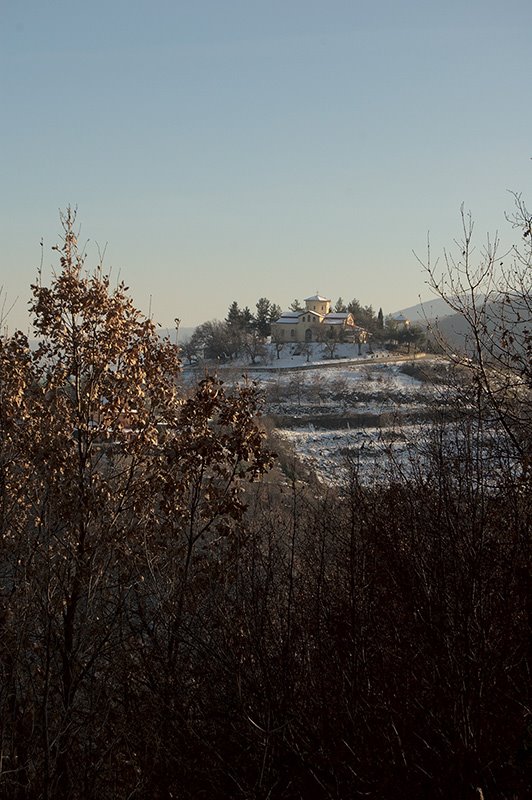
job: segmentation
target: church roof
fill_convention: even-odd
[[[347,319],[347,315],[328,315],[323,318],[323,324],[328,325],[344,325]]]
[[[305,297],[305,302],[313,301],[326,302],[331,302],[329,298],[326,298],[317,294],[316,295],[306,298]]]
[[[282,313],[280,317],[274,323],[292,323],[305,313],[305,314],[308,312],[300,311],[287,311]]]

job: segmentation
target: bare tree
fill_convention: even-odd
[[[331,359],[335,356],[340,339],[340,338],[336,330],[333,326],[323,324],[318,331],[318,340],[323,346],[324,351],[327,357]]]
[[[200,354],[200,345],[198,341],[191,338],[187,340],[180,344],[179,349],[179,353],[187,359],[189,365],[195,362]]]
[[[301,355],[305,355],[306,359],[306,363],[310,363],[310,359],[313,354],[313,347],[311,342],[305,341],[300,344],[299,349]]]
[[[253,330],[249,332],[242,334],[242,348],[250,360],[252,365],[256,363],[257,358],[263,358],[266,354],[266,350],[264,342],[264,339],[258,331],[259,330]]]
[[[296,370],[291,372],[287,387],[290,393],[295,395],[299,406],[301,405],[302,398],[307,384],[305,371],[300,370]]]
[[[280,358],[280,354],[285,346],[285,341],[280,332],[276,329],[272,334],[272,344],[274,345],[277,358],[278,359]]]
[[[531,462],[530,422],[532,418],[532,302],[530,273],[532,268],[531,216],[520,195],[514,195],[515,213],[509,218],[514,228],[521,230],[522,238],[509,252],[501,253],[499,237],[489,238],[477,256],[474,245],[474,227],[471,215],[461,209],[462,234],[453,251],[444,251],[444,271],[431,262],[430,248],[423,264],[427,273],[429,286],[446,301],[459,323],[460,336],[453,335],[451,343],[442,327],[434,326],[431,331],[439,346],[453,362],[469,372],[477,391],[477,398],[485,420],[490,416],[503,429],[522,466],[527,470]]]

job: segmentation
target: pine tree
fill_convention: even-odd
[[[280,306],[276,304],[272,303],[270,307],[269,322],[271,323],[276,321],[282,315],[282,310]]]
[[[246,333],[252,332],[255,322],[255,318],[252,313],[248,306],[247,306],[242,309],[241,314],[241,329]]]
[[[347,308],[341,297],[339,297],[335,305],[335,312],[338,313],[343,313],[347,312]]]
[[[240,327],[242,323],[242,313],[240,309],[236,300],[230,305],[226,319],[227,324],[233,327]]]
[[[255,327],[258,334],[264,338],[270,335],[270,318],[271,306],[270,302],[266,297],[261,297],[256,304]]]

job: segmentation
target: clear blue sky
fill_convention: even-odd
[[[504,213],[512,205],[507,189],[522,191],[531,200],[532,114],[529,85],[532,74],[532,3],[528,0],[385,0],[378,2],[351,0],[152,0],[0,0],[0,280],[10,302],[20,297],[7,322],[26,328],[26,304],[40,258],[39,241],[43,237],[45,275],[56,262],[50,249],[59,233],[58,209],[77,204],[82,240],[89,239],[89,263],[97,263],[96,243],[107,246],[106,264],[126,280],[139,307],[148,310],[166,327],[178,316],[186,326],[224,316],[232,300],[252,306],[261,295],[283,306],[316,292],[383,307],[386,314],[426,298],[423,274],[411,251],[423,252],[429,229],[435,251],[452,242],[459,230],[459,204],[472,209],[479,234],[499,228],[506,236]]]

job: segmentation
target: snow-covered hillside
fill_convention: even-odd
[[[320,480],[336,484],[347,475],[347,467],[356,464],[367,480],[377,479],[391,459],[397,464],[407,466],[411,459],[418,459],[418,445],[425,435],[428,420],[436,410],[449,403],[449,389],[446,381],[447,363],[432,359],[414,362],[380,363],[376,360],[360,364],[325,366],[308,371],[286,371],[253,373],[253,378],[258,380],[264,392],[266,410],[275,427],[275,436],[291,448],[300,460],[314,471]]]
[[[296,345],[287,346],[277,357],[273,346],[260,364],[233,363],[216,366],[216,371],[227,382],[238,381],[245,377],[258,383],[264,399],[264,409],[275,443],[285,451],[292,451],[299,462],[312,470],[321,481],[336,485],[347,477],[348,469],[356,465],[365,481],[380,480],[390,464],[408,469],[420,461],[420,447],[426,440],[430,422],[439,410],[449,408],[453,401],[453,391],[449,384],[450,366],[446,360],[436,357],[393,355],[383,350],[373,351],[364,345],[360,354],[358,345],[339,345],[334,359],[325,358],[322,346],[314,343],[308,352],[301,353]]]

